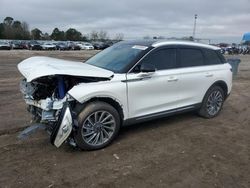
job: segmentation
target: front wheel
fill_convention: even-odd
[[[225,94],[221,87],[217,86],[212,86],[207,92],[203,100],[202,105],[198,113],[199,113],[200,116],[207,118],[212,118],[218,115],[222,108],[225,98]]]
[[[116,109],[107,103],[98,101],[99,102],[94,102],[90,103],[79,113],[78,118],[78,128],[74,136],[76,143],[78,147],[84,150],[94,150],[103,148],[110,144],[118,134],[120,127],[120,117]]]

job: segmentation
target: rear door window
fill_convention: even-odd
[[[200,49],[183,48],[180,48],[179,51],[179,57],[178,55],[180,67],[187,67],[200,66],[204,65],[204,60],[203,55]]]

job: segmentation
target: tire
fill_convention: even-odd
[[[223,106],[223,105],[225,98],[225,94],[222,88],[218,86],[212,86],[206,93],[202,103],[201,107],[198,112],[199,115],[205,118],[212,118],[217,116],[220,112]],[[212,99],[212,103],[211,101]]]
[[[120,129],[121,120],[119,115],[116,109],[107,103],[98,101],[99,102],[92,102],[86,105],[82,111],[78,115],[78,127],[74,134],[74,138],[77,145],[80,149],[85,150],[95,150],[103,148],[110,144],[115,138],[118,134]]]

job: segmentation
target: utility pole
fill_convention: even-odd
[[[194,16],[194,22],[193,35],[193,39],[195,39],[196,26],[196,22],[198,15],[196,13]]]

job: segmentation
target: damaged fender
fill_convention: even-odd
[[[119,103],[123,111],[124,117],[124,119],[127,119],[128,117],[127,98],[126,94],[127,90],[126,86],[127,85],[119,80],[125,79],[127,78],[123,75],[119,75],[117,74],[113,77],[112,81],[107,82],[107,81],[88,83],[81,83],[77,85],[76,85],[71,89],[68,92],[68,94],[80,103],[83,103],[93,98],[110,98]]]

